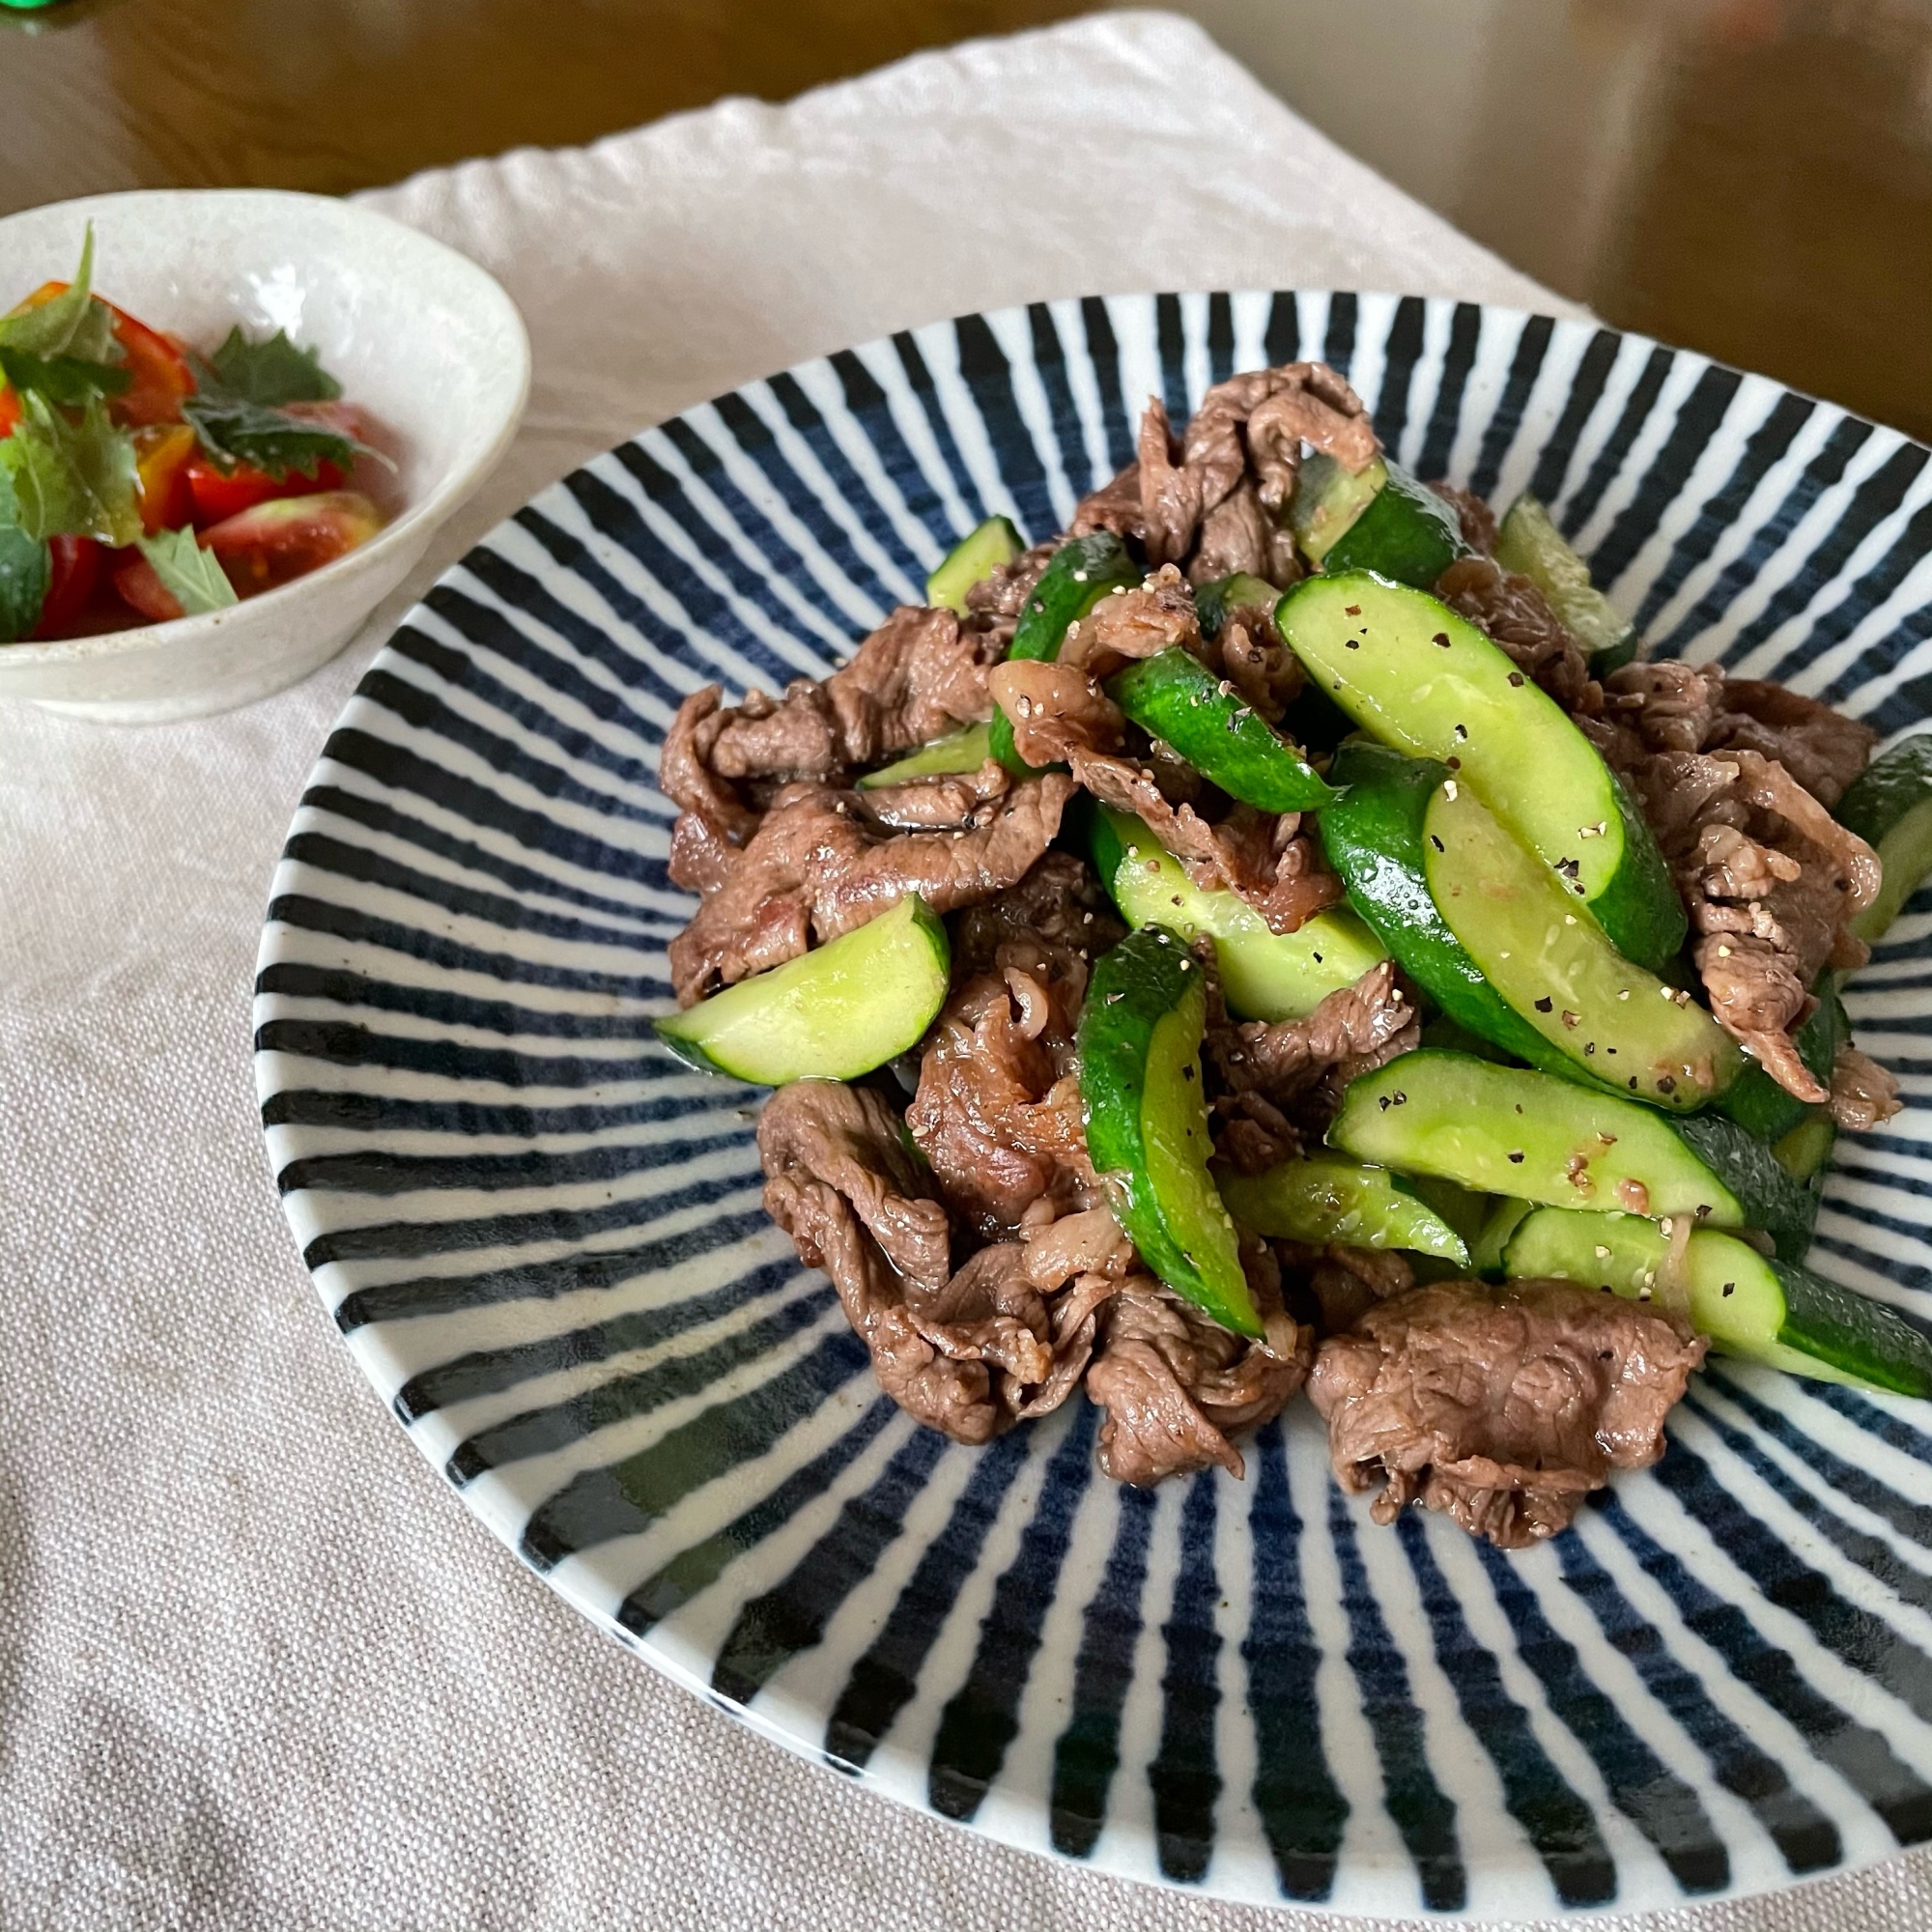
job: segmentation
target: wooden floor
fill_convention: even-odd
[[[1185,0],[1187,10],[1308,118],[1523,269],[1618,322],[1772,374],[1923,436],[1932,436],[1932,7],[1924,0]],[[1065,0],[72,0],[36,14],[0,12],[0,213],[89,190],[146,185],[277,185],[338,192],[522,143],[571,144],[733,92],[776,99],[931,44],[1024,27],[1086,10]]]

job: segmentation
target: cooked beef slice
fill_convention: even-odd
[[[755,832],[668,951],[673,982],[681,1005],[804,952],[811,939],[834,939],[916,890],[934,911],[945,914],[986,898],[1020,880],[1051,844],[1074,783],[1065,776],[1052,774],[1013,785],[977,810],[978,824],[950,831],[894,833],[874,818],[866,795],[805,782],[781,788]]]
[[[1435,582],[1435,595],[1491,638],[1520,668],[1573,716],[1592,716],[1603,707],[1602,688],[1589,676],[1586,654],[1531,579],[1502,569],[1492,557],[1478,554],[1453,562]]]
[[[1901,1111],[1897,1077],[1852,1045],[1839,1048],[1831,1080],[1830,1103],[1833,1121],[1840,1130],[1854,1132],[1868,1131]]]
[[[1604,1486],[1611,1469],[1643,1467],[1662,1455],[1664,1420],[1707,1347],[1650,1307],[1556,1281],[1520,1281],[1498,1287],[1453,1280],[1410,1289],[1372,1307],[1350,1332],[1321,1343],[1309,1382],[1311,1399],[1328,1426],[1331,1462],[1345,1489],[1359,1492],[1383,1485],[1371,1513],[1386,1524],[1410,1501],[1447,1513],[1469,1531],[1506,1549],[1526,1547],[1565,1529],[1587,1492]]]
[[[1374,1305],[1413,1286],[1414,1274],[1408,1259],[1401,1251],[1358,1248],[1333,1242],[1318,1247],[1278,1238],[1270,1243],[1282,1271],[1284,1299],[1291,1314],[1309,1323],[1321,1338],[1350,1330]]]
[[[1056,537],[1033,547],[1011,562],[999,566],[966,592],[968,611],[961,626],[979,640],[978,649],[982,662],[995,663],[1003,656],[1013,636],[1026,601],[1063,541]]]

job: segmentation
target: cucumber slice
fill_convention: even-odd
[[[1811,1109],[1804,1120],[1773,1145],[1772,1151],[1778,1164],[1793,1180],[1807,1185],[1822,1177],[1835,1144],[1837,1128],[1828,1106],[1818,1106]]]
[[[1504,1277],[1506,1250],[1517,1229],[1531,1213],[1565,1211],[1558,1209],[1540,1209],[1532,1203],[1515,1197],[1498,1201],[1472,1246],[1471,1262],[1472,1271],[1485,1278],[1497,1279]],[[1579,1219],[1599,1219],[1580,1215]]]
[[[1833,810],[1839,822],[1875,847],[1883,867],[1883,881],[1875,901],[1853,922],[1853,930],[1869,944],[1875,944],[1932,869],[1932,732],[1906,738],[1878,758],[1848,788]]]
[[[1744,1065],[1742,1051],[1705,1009],[1618,953],[1589,914],[1577,910],[1556,875],[1521,845],[1464,783],[1449,777],[1430,798],[1424,816],[1423,866],[1431,894],[1443,921],[1498,998],[1581,1074],[1674,1112],[1702,1106],[1735,1080]]]
[[[1367,1166],[1332,1152],[1319,1151],[1303,1159],[1285,1162],[1259,1176],[1220,1175],[1221,1198],[1236,1217],[1259,1234],[1321,1245],[1331,1241],[1363,1248],[1400,1248],[1436,1256],[1466,1267],[1470,1258],[1464,1239],[1413,1190],[1384,1168]]]
[[[1327,452],[1312,451],[1304,455],[1289,508],[1290,524],[1298,547],[1314,565],[1321,566],[1332,547],[1360,517],[1388,482],[1388,467],[1378,457],[1358,474],[1350,471]]]
[[[1718,1232],[1698,1231],[1689,1240],[1681,1276],[1691,1325],[1719,1350],[1822,1380],[1870,1386],[1917,1397],[1932,1396],[1932,1342],[1893,1311],[1804,1269],[1767,1260],[1745,1242]],[[1670,1243],[1656,1224],[1640,1218],[1576,1214],[1547,1208],[1528,1218],[1509,1244],[1505,1267],[1512,1278],[1556,1278],[1607,1289],[1627,1298],[1665,1299],[1660,1279]]]
[[[813,951],[716,993],[687,1010],[654,1023],[665,1045],[694,1067],[773,1087],[803,1078],[855,1079],[916,1046],[940,1009],[950,983],[950,948],[944,924],[917,894],[908,894],[890,909]]]
[[[1570,719],[1481,632],[1425,593],[1358,574],[1310,578],[1286,595],[1276,609],[1277,629],[1323,688],[1371,734],[1415,755],[1439,758],[1587,904],[1620,952],[1653,971],[1677,954],[1688,931],[1686,914],[1651,832],[1621,784]]]
[[[1718,1102],[1719,1110],[1763,1141],[1777,1142],[1796,1129],[1813,1111],[1812,1104],[1796,1097],[1779,1085],[1763,1066],[1752,1060]],[[1804,1065],[1829,1088],[1839,1045],[1850,1041],[1850,1026],[1835,993],[1833,976],[1827,972],[1817,983],[1818,1005],[1791,1037]]]
[[[1254,608],[1270,612],[1281,593],[1275,586],[1251,574],[1236,573],[1195,587],[1194,595],[1198,620],[1203,636],[1211,639],[1218,637],[1230,613],[1242,608]]]
[[[1094,812],[1092,838],[1094,865],[1123,916],[1134,925],[1158,924],[1191,942],[1203,936],[1212,939],[1226,1004],[1237,1017],[1273,1022],[1306,1018],[1329,993],[1352,984],[1388,954],[1353,913],[1339,907],[1322,910],[1291,934],[1274,934],[1256,911],[1231,891],[1203,891],[1135,818],[1103,807]]]
[[[1453,1180],[1470,1189],[1596,1212],[1690,1213],[1714,1226],[1750,1226],[1744,1202],[1684,1135],[1691,1122],[1670,1119],[1643,1105],[1548,1076],[1435,1049],[1419,1049],[1351,1082],[1327,1140],[1359,1160]]]
[[[1326,574],[1370,571],[1384,579],[1427,590],[1454,561],[1469,554],[1455,509],[1412,476],[1391,463],[1383,485],[1327,547],[1320,564]]]
[[[1097,960],[1077,1034],[1080,1088],[1092,1163],[1110,1188],[1114,1211],[1150,1268],[1178,1293],[1230,1329],[1258,1338],[1263,1331],[1240,1263],[1236,1229],[1207,1168],[1212,1150],[1198,1057],[1206,1022],[1206,977],[1181,944],[1166,931],[1143,927]]]
[[[976,774],[991,754],[991,724],[983,723],[966,726],[925,745],[894,763],[857,780],[857,789],[867,790],[930,777]]]
[[[1351,903],[1400,964],[1456,1025],[1513,1055],[1553,1071],[1567,1067],[1568,1060],[1506,1005],[1438,912],[1425,874],[1423,822],[1429,801],[1448,774],[1447,768],[1358,738],[1343,743],[1330,765],[1331,780],[1344,793],[1320,818],[1320,834],[1327,858],[1347,888]]]
[[[1024,607],[1007,657],[1013,660],[1051,661],[1056,659],[1068,629],[1113,590],[1134,587],[1143,582],[1143,571],[1133,563],[1118,535],[1102,531],[1071,540],[1055,554]],[[990,725],[993,754],[1016,776],[1033,776],[1033,770],[1015,752],[1010,721],[997,711]]]
[[[1128,666],[1106,683],[1107,694],[1130,721],[1165,743],[1229,796],[1273,813],[1315,810],[1332,801],[1335,793],[1295,748],[1277,734],[1248,703],[1183,648],[1173,647]]]
[[[1025,543],[1009,519],[997,515],[981,523],[962,539],[926,580],[926,602],[929,607],[950,609],[963,616],[967,611],[966,593],[998,568],[1016,559],[1024,553]]]
[[[1675,1123],[1684,1142],[1719,1176],[1743,1207],[1743,1224],[1770,1235],[1779,1261],[1801,1263],[1809,1250],[1820,1205],[1819,1193],[1793,1180],[1765,1142],[1715,1112],[1681,1119]],[[1656,1214],[1670,1211],[1654,1206]]]
[[[1588,565],[1561,535],[1544,505],[1527,493],[1518,497],[1502,520],[1495,551],[1496,563],[1534,582],[1565,626],[1588,653],[1590,675],[1600,678],[1634,659],[1639,644],[1634,629],[1592,583]]]

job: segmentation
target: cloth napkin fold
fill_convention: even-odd
[[[373,1398],[327,1324],[274,1203],[248,1072],[249,986],[270,872],[307,770],[370,652],[437,570],[544,483],[646,422],[806,356],[952,313],[1028,298],[1145,288],[1329,286],[1407,290],[1566,309],[1295,119],[1187,22],[1134,13],[922,57],[779,108],[735,99],[570,154],[521,153],[424,176],[367,199],[473,255],[500,277],[527,315],[537,359],[529,421],[505,465],[363,639],[302,688],[225,718],[128,732],[0,707],[0,1927],[516,1932],[618,1926],[975,1932],[1024,1927],[1265,1932],[1283,1918],[1129,1886],[1007,1849],[890,1805],[765,1744],[592,1632],[475,1524]],[[1917,1856],[1795,1893],[1652,1918],[1654,1932],[1899,1932],[1932,1923],[1932,1860]]]

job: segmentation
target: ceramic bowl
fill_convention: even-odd
[[[97,196],[36,209],[0,221],[0,301],[12,301],[48,278],[71,276],[88,220],[96,227],[96,289],[147,323],[199,346],[213,346],[238,322],[254,332],[279,328],[318,350],[349,399],[370,411],[391,434],[398,461],[396,515],[373,541],[309,577],[220,611],[98,637],[0,646],[0,695],[106,723],[158,722],[232,709],[296,683],[335,654],[421,557],[434,532],[479,485],[508,446],[523,413],[529,378],[529,344],[516,305],[486,271],[454,250],[388,218],[341,200],[262,190],[157,190]]]

